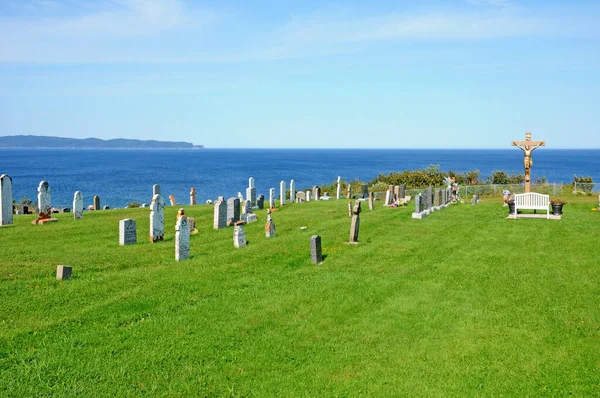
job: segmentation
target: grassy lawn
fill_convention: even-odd
[[[481,205],[458,204],[419,220],[411,220],[412,203],[406,208],[362,207],[359,245],[348,245],[350,223],[345,199],[289,205],[273,213],[278,235],[268,240],[264,236],[265,211],[258,211],[259,222],[246,225],[249,246],[236,250],[232,243],[233,228],[213,231],[213,206],[186,206],[187,214],[196,218],[199,234],[191,237],[191,260],[174,262],[174,229],[177,208],[167,206],[165,242],[148,243],[149,209],[124,209],[85,213],[83,220],[72,220],[71,214],[58,214],[59,222],[41,226],[29,225],[34,216],[16,216],[14,225],[0,228],[0,396],[282,396],[567,396],[600,396],[600,212],[591,212],[595,198],[570,199],[562,220],[528,219],[506,220],[507,208],[485,200]],[[118,246],[118,223],[123,218],[137,219],[138,245]],[[312,234],[321,234],[325,259],[322,266],[311,265],[309,247]],[[73,265],[74,278],[64,281],[55,280],[56,265]]]

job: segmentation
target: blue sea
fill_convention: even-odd
[[[99,195],[102,205],[121,208],[134,201],[142,203],[151,201],[153,183],[161,185],[163,196],[174,194],[178,202],[188,204],[190,187],[196,187],[198,203],[221,196],[236,196],[238,191],[245,195],[249,177],[255,177],[257,192],[268,197],[268,191],[272,186],[278,190],[280,181],[285,179],[287,186],[292,178],[299,189],[333,182],[340,176],[347,181],[356,179],[370,181],[381,173],[424,168],[431,164],[440,165],[441,169],[461,172],[478,169],[484,179],[495,170],[504,170],[510,173],[523,173],[523,153],[516,148],[497,150],[452,150],[360,149],[214,149],[192,150],[100,150],[78,149],[0,149],[0,174],[9,174],[13,179],[13,197],[18,200],[25,196],[36,201],[38,184],[43,179],[50,183],[53,207],[71,207],[74,191],[82,191],[85,205],[91,204],[93,196]],[[542,148],[535,151],[533,157],[532,180],[544,177],[550,182],[572,183],[574,174],[594,177],[594,181],[600,181],[600,149],[580,150],[563,150]]]

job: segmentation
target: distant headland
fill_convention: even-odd
[[[197,145],[187,142],[159,141],[155,140],[119,139],[104,140],[95,138],[80,139],[46,136],[22,135],[15,135],[13,136],[0,136],[0,148],[59,148],[66,149],[70,148],[77,149],[203,149],[204,145]]]

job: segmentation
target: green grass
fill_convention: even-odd
[[[127,209],[85,213],[83,220],[72,220],[70,214],[58,214],[59,222],[41,226],[29,225],[34,216],[16,216],[14,226],[0,227],[0,396],[318,396],[600,396],[600,212],[591,212],[594,198],[570,198],[562,220],[529,219],[505,220],[508,210],[498,203],[457,204],[421,220],[411,220],[412,204],[407,208],[362,207],[359,245],[348,245],[350,221],[345,200],[288,205],[273,214],[278,236],[267,240],[264,236],[265,211],[258,211],[259,221],[246,226],[249,246],[239,249],[233,248],[232,229],[212,230],[213,208],[205,205],[186,207],[187,214],[196,218],[199,234],[191,237],[191,260],[174,262],[174,227],[177,208],[167,207],[165,242],[148,243],[149,209]],[[125,247],[118,246],[118,220],[129,217],[137,220],[139,244]],[[318,267],[310,263],[310,235],[322,235],[324,264]],[[73,265],[73,279],[56,282],[56,265]]]

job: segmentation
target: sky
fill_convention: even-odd
[[[531,131],[533,140],[545,140],[547,148],[600,148],[600,1],[513,1],[509,0],[383,1],[272,0],[208,1],[176,0],[0,0],[0,136],[24,134],[84,138],[122,138],[185,141],[214,148],[510,148],[511,141],[524,139],[526,131]]]

